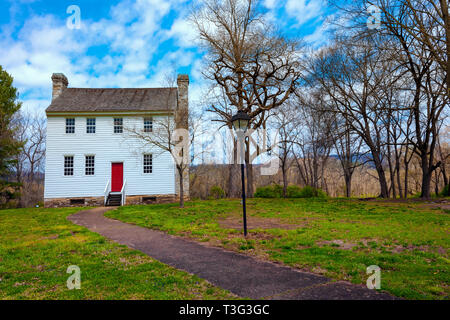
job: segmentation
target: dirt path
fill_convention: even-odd
[[[219,287],[226,289],[239,296],[255,299],[355,299],[374,300],[395,299],[388,294],[376,292],[365,287],[344,282],[333,282],[325,277],[295,270],[295,269],[268,262],[257,261],[251,257],[217,248],[208,247],[158,231],[121,222],[104,217],[104,213],[113,208],[97,208],[89,210],[82,211],[67,218],[73,222],[114,241],[140,251],[166,264],[198,276]]]

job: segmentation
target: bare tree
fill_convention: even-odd
[[[351,127],[345,118],[339,117],[334,122],[334,127],[331,132],[333,144],[343,171],[345,186],[345,193],[346,197],[351,197],[352,193],[352,179],[355,169],[362,164],[358,161],[362,155],[360,154],[362,142],[360,137],[352,131]]]
[[[447,167],[450,160],[450,126],[447,126],[443,131],[441,136],[439,137],[437,151],[437,158],[441,163],[439,168],[444,182],[444,186],[449,186],[449,178],[447,172]],[[446,196],[450,196],[450,191],[448,188]]]
[[[371,157],[376,169],[380,185],[381,197],[387,198],[389,194],[387,182],[383,165],[383,150],[382,129],[379,125],[382,119],[382,115],[379,105],[379,90],[385,75],[392,72],[391,67],[386,63],[382,56],[374,52],[374,45],[369,41],[363,40],[356,44],[352,41],[340,39],[333,47],[320,51],[311,66],[311,73],[324,92],[328,95],[331,103],[326,104],[327,111],[340,114],[346,120],[352,131],[359,135],[371,152]]]
[[[273,125],[276,129],[278,133],[278,150],[277,155],[280,161],[283,185],[283,197],[287,197],[288,176],[287,175],[290,164],[292,162],[294,145],[297,141],[297,136],[299,132],[298,127],[299,124],[298,119],[298,112],[296,107],[292,102],[288,102],[287,104],[277,109],[273,116]]]
[[[270,110],[278,107],[288,100],[295,88],[300,77],[299,62],[299,41],[290,40],[274,32],[274,28],[265,20],[256,0],[204,0],[201,7],[195,10],[191,16],[191,20],[197,30],[207,52],[206,59],[207,67],[203,73],[205,77],[218,85],[224,90],[229,104],[237,110],[244,110],[251,118],[251,128],[257,129],[264,125]],[[247,169],[247,192],[250,198],[253,194],[253,179],[252,162],[259,154],[250,154],[250,147],[247,141],[246,159]],[[221,121],[230,124],[233,113],[228,108],[224,109],[215,105],[210,109],[219,115]]]
[[[206,110],[214,115],[211,121],[219,123],[218,131],[220,132],[223,143],[222,145],[224,148],[223,152],[226,153],[226,160],[228,172],[227,181],[226,193],[228,197],[236,197],[239,195],[237,176],[238,178],[238,166],[236,166],[238,153],[237,150],[237,139],[233,133],[233,129],[230,116],[228,116],[233,114],[233,109],[229,102],[224,88],[216,84],[210,87],[207,93],[205,93],[205,100],[204,104],[212,106]],[[227,143],[230,138],[233,144]],[[222,129],[226,127],[226,131]]]
[[[412,117],[413,133],[407,142],[414,145],[413,151],[421,158],[422,178],[421,197],[426,198],[430,197],[430,184],[433,173],[440,164],[435,162],[434,156],[440,124],[443,120],[443,109],[448,105],[450,80],[448,75],[449,65],[448,55],[450,48],[450,28],[448,10],[448,1],[410,0],[362,0],[345,7],[343,11],[349,26],[353,27],[358,37],[364,37],[368,39],[380,38],[384,41],[374,41],[377,50],[382,51],[389,55],[391,61],[396,63],[396,70],[410,79],[412,85],[405,89],[413,98],[411,104],[405,107],[410,111]],[[366,9],[371,5],[375,5],[382,13],[379,27],[374,30],[370,30],[361,22],[366,21],[370,14]]]
[[[185,187],[189,187],[189,169],[190,165],[201,152],[201,150],[193,150],[191,147],[199,134],[201,127],[201,121],[198,121],[199,114],[189,107],[186,100],[186,106],[177,106],[171,105],[171,101],[183,99],[188,99],[188,96],[180,97],[180,86],[176,91],[175,82],[185,81],[185,77],[180,75],[177,79],[174,72],[169,71],[165,76],[163,83],[164,88],[161,89],[161,95],[163,100],[160,104],[166,109],[162,113],[152,117],[152,130],[145,130],[141,127],[131,126],[125,126],[123,130],[127,133],[126,139],[138,141],[144,151],[151,150],[157,157],[167,153],[172,157],[177,173],[178,191],[180,208],[184,208],[184,193]]]
[[[42,167],[44,163],[45,155],[46,128],[46,118],[38,114],[37,114],[32,117],[31,123],[29,129],[29,136],[26,143],[24,147],[24,153],[26,157],[29,164],[29,175],[28,177],[32,182],[35,178],[36,172],[43,172]]]
[[[179,127],[174,113],[168,110],[166,115],[160,115],[153,118],[153,127],[152,132],[146,132],[140,128],[134,127],[127,127],[123,129],[127,132],[128,138],[137,139],[146,150],[151,150],[157,157],[165,153],[169,153],[174,161],[178,176],[179,192],[179,200],[180,208],[184,208],[184,192],[186,177],[191,161],[194,156],[190,152],[190,148],[196,136],[195,124],[190,126],[190,132],[184,128]]]
[[[334,120],[331,113],[325,111],[323,96],[323,92],[317,91],[309,94],[298,94],[299,97],[296,102],[298,107],[297,111],[298,125],[297,127],[298,133],[295,140],[295,146],[293,150],[294,157],[302,184],[327,190],[327,185],[324,173],[330,154],[333,145],[331,133]]]
[[[25,207],[33,205],[43,200],[43,181],[42,177],[44,170],[46,131],[46,119],[39,113],[32,114],[32,113],[21,112],[18,116],[16,121],[18,130],[16,132],[17,138],[24,142],[19,154],[17,156],[17,160],[15,166],[16,179],[21,185],[20,206]]]
[[[376,5],[382,13],[382,19],[381,23],[385,26],[388,33],[397,37],[400,36],[405,39],[409,38],[413,42],[420,43],[433,61],[437,63],[446,80],[447,95],[450,99],[450,62],[449,58],[450,52],[450,20],[448,0],[366,0],[366,5]],[[401,30],[402,32],[398,33],[394,30]]]

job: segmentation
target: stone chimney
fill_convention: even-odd
[[[188,90],[189,86],[189,76],[185,74],[179,74],[177,80],[178,91],[177,102],[177,109],[175,113],[175,120],[177,128],[185,128],[187,131],[189,128],[189,123],[188,119],[189,109]],[[184,171],[183,178],[183,186],[184,196],[185,200],[189,200],[190,196],[189,183],[189,167]],[[179,176],[177,172],[175,184],[176,188],[175,192],[179,196]]]
[[[178,93],[177,101],[176,122],[178,128],[183,128],[188,129],[188,117],[189,103],[188,98],[189,80],[189,76],[185,74],[180,74],[177,79]]]
[[[60,73],[54,73],[52,76],[53,87],[52,96],[52,100],[56,99],[63,91],[64,89],[68,87],[68,80],[66,76],[64,74]]]

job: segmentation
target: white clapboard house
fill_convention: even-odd
[[[68,88],[68,80],[62,73],[52,75],[53,87],[52,104],[46,109],[47,121],[46,163],[45,174],[45,203],[47,207],[87,205],[91,206],[167,202],[175,200],[178,192],[178,176],[171,154],[144,144],[141,140],[127,134],[127,128],[136,128],[150,135],[159,117],[173,115],[188,107],[188,95],[189,77],[185,75],[178,75],[177,88],[110,88],[106,89],[94,88]],[[185,196],[189,196],[188,183],[185,183]]]

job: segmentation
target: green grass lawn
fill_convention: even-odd
[[[234,297],[225,290],[220,289],[197,277],[165,265],[139,252],[112,242],[82,227],[74,225],[65,218],[69,215],[81,209],[65,208],[67,209],[21,209],[0,211],[0,299],[229,299]],[[68,290],[66,284],[69,275],[65,272],[70,265],[78,265],[81,270],[81,290]]]
[[[392,202],[337,199],[249,199],[248,204],[249,228],[255,227],[245,240],[237,227],[241,222],[241,206],[239,200],[193,201],[186,203],[186,208],[180,209],[174,204],[123,207],[105,214],[111,218],[151,228],[163,230],[175,235],[192,238],[207,245],[219,246],[227,249],[252,255],[268,260],[277,261],[301,269],[323,274],[334,279],[346,280],[355,283],[366,283],[366,267],[377,264],[381,269],[381,289],[406,299],[450,299],[450,274],[448,250],[450,242],[449,211],[417,202]]]

